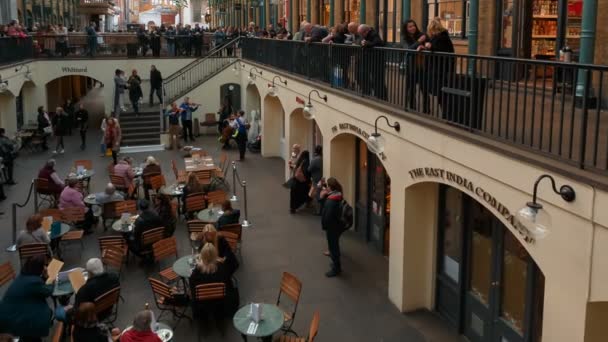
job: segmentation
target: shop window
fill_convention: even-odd
[[[345,22],[359,22],[360,0],[344,0],[344,16]]]
[[[447,188],[445,192],[445,207],[443,217],[443,231],[442,242],[443,257],[440,261],[440,272],[457,284],[460,282],[460,275],[462,264],[462,249],[463,227],[462,204],[463,206],[463,192],[452,188]]]
[[[440,18],[444,27],[447,29],[451,37],[460,38],[466,38],[466,33],[468,29],[469,15],[469,0],[427,0],[428,21],[429,21],[436,17]]]

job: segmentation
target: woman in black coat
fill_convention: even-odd
[[[331,269],[326,274],[327,277],[334,277],[339,275],[342,271],[341,267],[339,239],[343,229],[340,219],[342,214],[341,203],[343,199],[342,190],[342,186],[335,178],[330,177],[324,185],[320,194],[321,214],[321,220],[322,228],[326,233],[329,255],[332,261]]]
[[[142,80],[138,75],[137,70],[133,69],[132,74],[127,81],[128,87],[129,98],[134,110],[135,114],[138,115],[139,113],[139,100],[143,97],[143,93],[141,88],[141,84]]]
[[[308,195],[310,188],[311,179],[309,170],[310,158],[309,151],[305,150],[300,155],[294,167],[294,176],[291,184],[290,193],[290,213],[295,213],[295,211],[303,205],[311,200]]]
[[[406,53],[403,67],[407,77],[407,94],[406,101],[408,108],[414,110],[418,109],[425,113],[428,112],[429,102],[428,94],[425,93],[422,99],[422,109],[416,107],[416,86],[420,85],[422,89],[423,72],[422,65],[418,62],[422,57],[420,54]],[[405,22],[402,27],[403,37],[403,48],[410,50],[418,50],[418,47],[425,44],[427,37],[419,29],[416,22],[411,19]]]

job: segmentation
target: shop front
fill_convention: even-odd
[[[377,155],[368,151],[366,142],[358,138],[356,142],[356,146],[355,150],[356,158],[355,210],[356,214],[355,221],[355,230],[360,236],[377,250],[387,257],[389,253],[390,227],[390,201],[391,195],[390,178]]]
[[[439,189],[436,290],[436,310],[457,330],[473,342],[541,342],[544,292],[545,283],[543,274],[522,245],[498,219],[477,201],[455,188],[443,185]]]

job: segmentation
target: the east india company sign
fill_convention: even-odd
[[[366,142],[369,137],[369,134],[364,130],[357,126],[349,123],[340,123],[337,125],[332,127],[332,133],[336,134],[339,130],[342,131],[349,131],[362,137]],[[386,155],[382,151],[379,155],[379,156],[382,160],[386,160]]]
[[[469,193],[473,194],[477,197],[479,202],[484,202],[492,207],[506,219],[510,224],[521,236],[527,243],[534,243],[534,239],[530,234],[528,230],[517,218],[513,213],[491,194],[485,190],[480,186],[475,185],[472,181],[455,173],[439,168],[433,168],[428,167],[424,168],[418,168],[410,170],[409,173],[410,177],[414,180],[418,180],[422,178],[434,178],[441,179],[462,189],[466,189]]]

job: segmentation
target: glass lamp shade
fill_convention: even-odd
[[[371,152],[375,154],[379,154],[383,152],[384,151],[385,143],[385,139],[378,133],[374,133],[369,136],[367,143],[367,146],[370,152]]]
[[[255,84],[255,78],[254,76],[250,74],[248,77],[248,81],[249,85],[251,85]]]
[[[278,88],[275,86],[269,86],[269,95],[273,97],[276,97],[278,92]]]
[[[312,120],[315,118],[316,110],[311,103],[309,103],[305,105],[303,109],[303,114],[304,118],[308,120]]]
[[[549,214],[544,210],[541,205],[533,203],[529,203],[518,211],[518,217],[520,221],[527,229],[530,234],[535,240],[539,240],[545,238],[549,233],[549,229],[551,225],[551,218]]]

